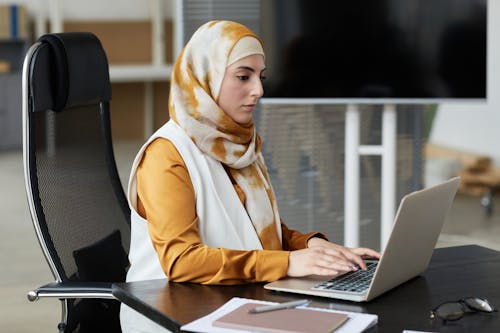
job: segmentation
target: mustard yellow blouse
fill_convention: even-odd
[[[305,234],[289,229],[282,221],[282,250],[259,250],[245,251],[220,248],[211,248],[201,242],[198,230],[194,191],[186,165],[174,145],[165,138],[157,138],[146,149],[137,170],[138,213],[148,221],[149,233],[163,269],[171,281],[187,281],[208,284],[231,284],[272,281],[285,277],[287,272],[289,251],[307,247],[307,241],[314,236],[325,238],[325,236],[314,232]],[[233,180],[235,189],[242,203],[245,203],[245,195]]]

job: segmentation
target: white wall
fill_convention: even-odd
[[[60,3],[63,17],[70,20],[111,20],[115,19],[126,20],[143,20],[150,17],[150,1],[144,0],[0,0],[0,4],[6,5],[11,4],[25,4],[33,18],[37,15],[49,16],[49,9],[53,3]],[[173,17],[173,4],[174,0],[162,0],[164,4],[164,17]]]
[[[496,165],[500,165],[500,19],[500,0],[488,0],[488,49],[487,53],[488,61],[488,71],[487,75],[488,81],[488,99],[486,103],[476,104],[471,103],[467,104],[443,104],[439,106],[433,125],[430,137],[432,143],[475,153],[485,154],[491,157]]]

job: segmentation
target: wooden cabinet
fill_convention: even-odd
[[[28,40],[22,39],[0,39],[0,59],[7,67],[5,71],[0,72],[0,149],[19,149],[22,145],[22,105],[21,101],[22,95],[21,82],[22,64],[25,52],[30,44]]]

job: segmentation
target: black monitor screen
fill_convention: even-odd
[[[265,82],[265,97],[292,98],[374,98],[417,99],[421,98],[466,99],[486,99],[487,9],[485,0],[267,0],[262,0],[260,34],[265,43],[266,51],[267,78]]]

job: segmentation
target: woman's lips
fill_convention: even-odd
[[[248,111],[253,111],[254,107],[255,109],[255,104],[246,104],[248,105],[243,105],[243,108]]]

